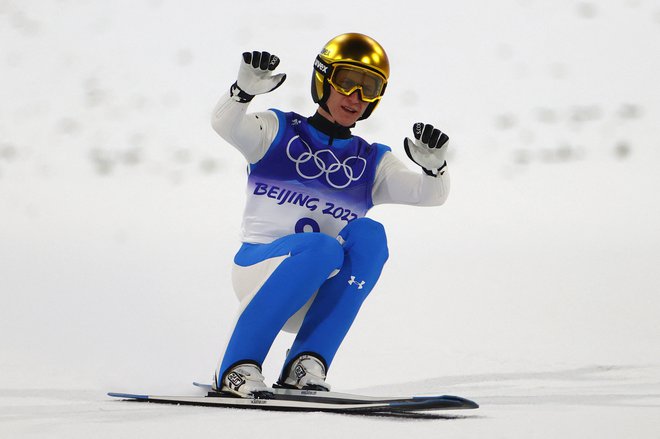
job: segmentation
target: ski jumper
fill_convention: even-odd
[[[225,372],[238,363],[253,362],[261,367],[280,329],[288,329],[298,333],[286,359],[285,366],[302,353],[312,353],[324,362],[327,370],[364,301],[377,282],[388,256],[387,242],[383,225],[364,216],[376,201],[424,205],[442,204],[448,192],[448,177],[437,178],[416,174],[406,169],[390,152],[390,148],[380,144],[370,144],[360,137],[333,138],[311,125],[306,117],[277,110],[249,115],[244,114],[246,105],[229,100],[219,102],[214,115],[214,128],[239,149],[250,163],[247,188],[247,199],[241,230],[242,245],[234,259],[233,282],[242,304],[215,378],[219,382]],[[239,125],[239,134],[228,132],[227,126]]]

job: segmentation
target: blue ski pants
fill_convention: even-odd
[[[274,262],[272,272],[246,303],[237,320],[215,378],[221,380],[226,371],[236,364],[246,362],[262,365],[277,335],[290,318],[313,299],[286,359],[285,366],[302,353],[312,353],[321,358],[328,369],[352,324],[362,304],[377,282],[388,256],[387,241],[383,225],[368,218],[361,218],[352,221],[341,230],[337,239],[322,233],[300,233],[286,236],[267,244],[243,244],[233,260],[239,267],[247,267],[270,260]]]

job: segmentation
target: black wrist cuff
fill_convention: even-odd
[[[436,177],[444,174],[444,171],[447,166],[447,162],[445,161],[441,167],[434,171],[426,169],[427,168],[422,167],[423,170],[425,174],[431,176]]]
[[[238,86],[237,82],[235,82],[231,87],[230,89],[230,93],[232,97],[236,97],[238,98],[238,102],[245,103],[250,102],[254,97],[254,95],[249,94],[244,91]]]

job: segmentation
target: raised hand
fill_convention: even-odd
[[[272,91],[281,85],[286,80],[286,74],[282,73],[278,74],[272,74],[279,64],[281,60],[277,56],[265,51],[243,52],[237,81],[231,86],[231,94],[240,102],[249,102],[255,95],[267,93]]]
[[[409,138],[404,138],[404,148],[409,158],[423,169],[426,174],[433,176],[442,175],[447,164],[445,158],[449,137],[443,132],[429,124],[418,122],[413,125],[414,140]]]

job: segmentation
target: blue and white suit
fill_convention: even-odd
[[[247,104],[237,102],[230,97],[220,100],[214,111],[213,128],[239,150],[249,162],[246,206],[244,211],[241,234],[242,245],[234,258],[233,287],[242,302],[234,328],[216,373],[218,381],[227,370],[237,363],[252,362],[261,366],[280,329],[298,332],[284,365],[302,353],[314,353],[329,367],[363,302],[377,282],[388,256],[387,241],[383,225],[364,216],[374,204],[395,203],[419,205],[438,205],[445,201],[449,188],[448,173],[436,178],[408,170],[384,144],[370,144],[360,137],[351,135],[334,138],[311,124],[301,115],[274,110],[246,115]]]

